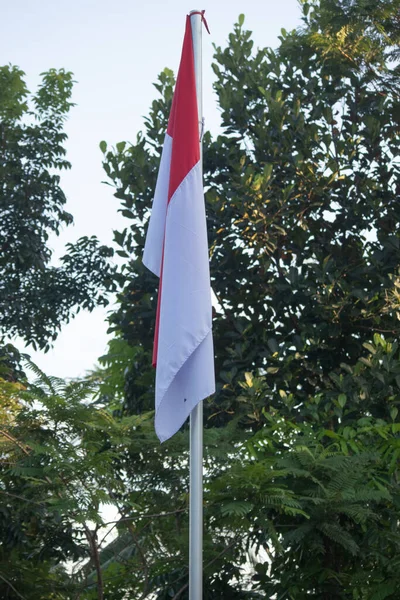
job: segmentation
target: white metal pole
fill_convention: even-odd
[[[203,560],[202,556],[203,540],[203,402],[200,402],[193,410],[190,417],[190,494],[189,517],[189,600],[203,600]],[[199,11],[193,10],[190,14],[194,54],[194,60],[199,123],[199,132],[201,131],[203,114],[202,109],[202,17]],[[201,165],[202,163],[202,148],[201,151]]]

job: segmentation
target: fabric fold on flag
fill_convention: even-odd
[[[160,165],[150,221],[144,250],[143,261],[147,268],[160,278],[153,356],[153,363],[156,367],[156,407],[155,428],[160,441],[164,441],[177,432],[197,403],[215,392],[214,358],[213,354],[211,294],[207,236],[199,136],[199,121],[197,105],[192,37],[190,20],[187,16],[181,60]]]

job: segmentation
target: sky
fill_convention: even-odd
[[[301,26],[300,11],[297,0],[203,1],[200,7],[181,0],[108,0],[15,0],[11,3],[0,0],[0,6],[4,4],[0,26],[0,64],[18,65],[25,73],[28,87],[33,92],[40,81],[40,74],[50,68],[63,68],[74,73],[75,83],[72,100],[76,105],[71,112],[65,128],[68,138],[66,145],[68,159],[72,164],[72,170],[62,173],[61,184],[68,200],[66,210],[73,214],[75,223],[50,241],[55,260],[64,253],[64,245],[84,235],[96,235],[103,244],[112,244],[113,229],[121,229],[127,225],[118,213],[118,202],[113,196],[112,188],[102,183],[106,178],[102,165],[102,155],[98,145],[103,139],[111,146],[122,140],[134,142],[138,131],[143,130],[143,118],[156,94],[153,84],[165,66],[177,71],[183,38],[186,13],[194,9],[205,9],[211,35],[203,31],[203,109],[206,126],[212,133],[218,132],[219,114],[215,96],[212,89],[213,73],[211,68],[213,44],[223,47],[239,15],[245,13],[245,29],[251,29],[256,47],[277,46],[281,28],[288,30]],[[95,366],[98,357],[105,353],[107,345],[107,309],[97,309],[91,313],[83,312],[63,328],[52,349],[46,354],[27,349],[19,339],[15,343],[20,350],[28,352],[41,369],[49,375],[67,378],[80,376]]]

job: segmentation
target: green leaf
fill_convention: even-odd
[[[253,374],[250,372],[245,372],[245,379],[248,386],[248,387],[252,387],[253,385]]]
[[[221,512],[223,516],[243,516],[252,510],[253,504],[249,502],[245,501],[234,501],[221,505]]]
[[[269,163],[266,163],[264,167],[264,175],[265,181],[268,181],[271,177],[273,169],[273,164]]]
[[[124,151],[126,144],[126,142],[122,141],[116,144],[116,148],[118,153],[122,153]]]
[[[376,353],[376,348],[370,344],[366,342],[364,344],[363,342],[363,347],[367,349],[371,354],[375,355]]]

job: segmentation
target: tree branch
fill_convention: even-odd
[[[136,519],[149,518],[160,518],[160,517],[176,515],[178,513],[187,512],[188,508],[182,508],[184,509],[179,509],[172,511],[155,514],[138,514],[131,517],[122,517],[119,519],[114,521],[110,521],[103,524],[103,526],[107,526],[115,523],[116,524],[126,521],[131,521]]]
[[[28,457],[29,455],[29,451],[27,451],[32,449],[28,446],[27,445],[28,450],[15,438],[3,430],[0,429],[0,433],[10,441],[17,445]]]
[[[5,490],[0,490],[0,493],[6,495],[10,497],[19,499],[25,502],[32,503],[40,506],[44,506],[45,504],[44,502],[40,502],[28,499],[18,495],[9,492],[3,491]]]
[[[145,600],[149,587],[149,569],[147,561],[145,555],[141,546],[138,540],[138,537],[135,532],[132,523],[128,523],[127,526],[132,538],[139,553],[141,562],[143,567],[144,580],[144,588],[142,594],[138,600]]]
[[[0,579],[2,579],[14,592],[17,596],[23,600],[27,600],[23,595],[19,593],[13,585],[5,578],[0,574]]]
[[[97,532],[96,528],[93,532],[85,525],[84,526],[86,535],[91,549],[91,553],[92,557],[95,567],[97,575],[97,592],[98,600],[104,600],[104,592],[102,574],[99,554],[97,544]]]

